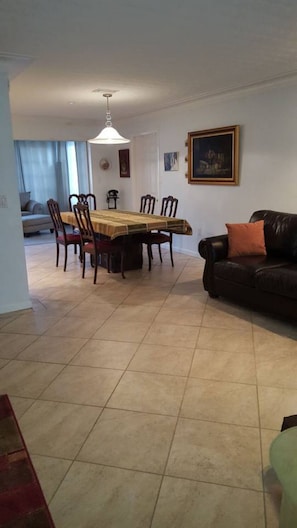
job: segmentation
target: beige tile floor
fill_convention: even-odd
[[[100,268],[97,285],[92,284],[93,270],[88,268],[83,281],[77,256],[70,252],[67,272],[55,267],[55,247],[52,243],[25,247],[30,290],[33,310],[0,316],[0,392],[9,394],[57,528],[267,528],[278,527],[279,485],[269,465],[269,445],[278,433],[284,416],[297,413],[297,330],[294,325],[252,312],[222,300],[210,300],[202,287],[203,260],[175,253],[175,268],[171,267],[166,251],[162,266],[156,254],[151,273],[147,271],[147,259],[142,270],[128,271],[125,280]]]

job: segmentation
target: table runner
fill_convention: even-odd
[[[192,229],[188,222],[184,219],[172,218],[164,216],[147,214],[129,211],[109,210],[90,210],[90,215],[93,226],[95,232],[105,235],[113,239],[120,236],[144,233],[153,230],[163,230],[178,234],[192,235]],[[75,216],[73,212],[62,212],[61,215],[63,222],[76,226],[76,221]]]

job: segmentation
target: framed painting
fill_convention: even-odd
[[[122,149],[124,150],[119,150],[119,163],[120,177],[125,177],[129,178],[130,176],[130,168],[129,153],[129,149]]]
[[[188,149],[188,183],[193,184],[226,185],[238,185],[239,181],[239,125],[232,126],[200,131],[189,132],[187,141]]]
[[[177,171],[179,168],[178,152],[170,152],[168,153],[164,153],[164,170],[167,171]]]

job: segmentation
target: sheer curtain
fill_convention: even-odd
[[[58,201],[61,210],[68,210],[68,195],[74,192],[85,193],[90,192],[90,184],[88,154],[87,146],[86,142],[62,141],[27,141],[19,140],[14,142],[17,172],[19,185],[19,191],[31,191],[31,199],[42,202],[46,211],[46,203],[49,198],[53,198]]]

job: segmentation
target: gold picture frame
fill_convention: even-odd
[[[220,185],[238,185],[239,181],[239,125],[224,127],[200,131],[189,132],[187,141],[188,151],[188,184],[195,184]]]

